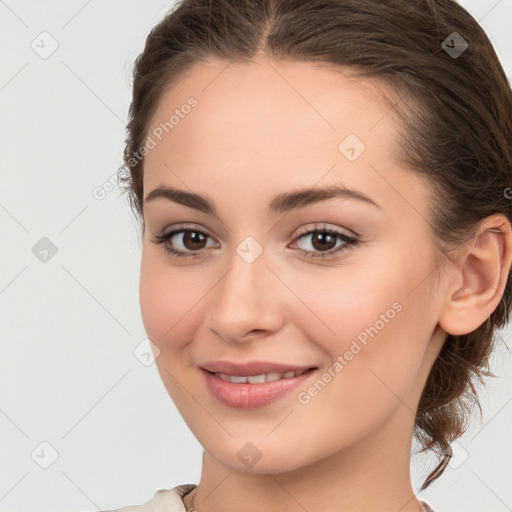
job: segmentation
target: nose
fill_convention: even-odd
[[[277,276],[277,272],[269,267],[265,252],[261,254],[252,262],[245,261],[235,250],[221,278],[210,294],[210,305],[206,322],[206,327],[226,342],[241,342],[258,337],[270,334],[280,329],[283,323],[283,309],[280,303],[286,293],[286,288]]]

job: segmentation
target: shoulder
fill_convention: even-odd
[[[437,512],[431,505],[424,501],[421,501],[422,506],[423,505],[425,512]]]
[[[195,484],[182,484],[170,489],[163,489],[157,490],[152,498],[143,504],[126,506],[118,509],[99,512],[186,512],[182,497],[189,492],[193,490],[196,486]]]

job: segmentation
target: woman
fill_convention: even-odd
[[[510,273],[512,252],[510,184],[512,180],[512,94],[493,47],[477,22],[453,0],[233,0],[183,0],[152,30],[136,63],[125,154],[126,175],[120,175],[141,223],[143,240],[140,286],[141,312],[163,382],[185,421],[204,448],[201,482],[158,491],[147,504],[119,509],[123,512],[152,510],[209,512],[242,509],[246,511],[432,511],[432,506],[414,494],[409,472],[413,436],[440,461],[424,482],[422,491],[443,473],[452,455],[450,443],[463,434],[476,397],[473,382],[486,374],[497,331],[508,322],[511,297]]]

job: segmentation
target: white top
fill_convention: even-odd
[[[119,509],[100,512],[187,512],[184,504],[182,500],[183,496],[194,489],[197,486],[194,484],[183,484],[171,489],[160,489],[154,494],[153,498],[141,505],[136,505],[126,506]]]
[[[183,484],[177,486],[172,489],[163,489],[156,491],[153,498],[143,504],[123,507],[119,509],[108,511],[100,511],[103,512],[188,512],[181,498],[193,490],[197,486],[194,484]],[[419,500],[426,512],[436,512],[427,502]]]

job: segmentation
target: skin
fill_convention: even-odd
[[[200,512],[242,509],[246,511],[422,511],[412,488],[409,469],[415,413],[424,384],[447,334],[469,333],[483,323],[500,302],[512,256],[510,226],[503,216],[488,217],[477,234],[440,272],[427,220],[429,188],[422,178],[402,167],[391,155],[400,127],[372,85],[322,65],[257,58],[245,65],[216,60],[196,65],[163,95],[149,125],[153,130],[193,95],[199,104],[145,156],[144,195],[163,184],[205,196],[215,204],[221,219],[160,197],[144,203],[144,229],[139,298],[146,332],[159,351],[156,363],[164,384],[186,423],[205,449],[201,476],[193,506]],[[207,392],[198,364],[210,360],[267,360],[319,367],[319,375],[328,370],[366,327],[371,326],[397,302],[402,308],[307,405],[297,401],[298,391],[310,388],[312,381],[268,406],[248,411],[225,407]],[[267,213],[267,204],[278,193],[342,183],[371,197],[381,208],[353,199],[337,197],[282,214]],[[331,257],[312,259],[299,251],[322,252],[311,236],[297,237],[324,224],[350,236],[359,235],[360,244]],[[205,251],[198,257],[178,258],[166,253],[153,237],[185,223],[210,235],[206,242],[195,246],[178,235],[168,244],[183,252]],[[337,148],[348,134],[356,134],[367,148],[355,161],[349,161]],[[247,236],[253,236],[264,252],[249,264],[235,250]],[[262,456],[251,468],[243,464],[236,454],[249,441],[255,445]],[[325,248],[332,251],[343,245],[342,239]],[[187,510],[195,492],[183,498]]]

